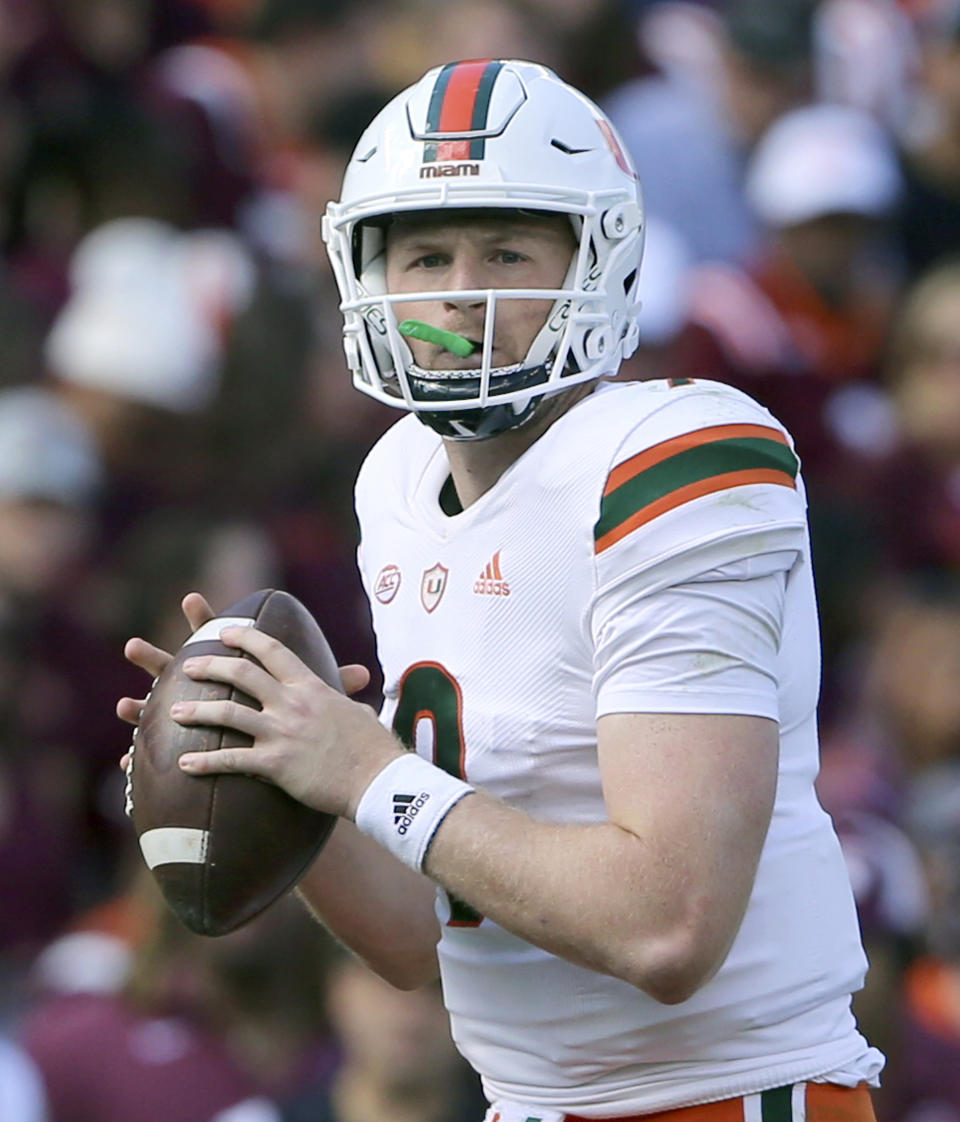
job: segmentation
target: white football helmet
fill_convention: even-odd
[[[522,61],[473,60],[436,67],[383,108],[361,138],[347,168],[340,202],[330,202],[323,223],[323,234],[342,298],[345,353],[356,387],[386,403],[416,411],[423,421],[450,439],[477,439],[526,423],[540,399],[575,384],[613,374],[638,345],[638,279],[643,243],[643,210],[637,175],[611,124],[593,103],[544,66]],[[405,302],[464,297],[464,292],[386,293],[385,226],[392,214],[456,210],[562,213],[570,216],[578,246],[561,289],[488,289],[468,294],[486,302],[483,344],[474,369],[428,370],[416,365],[410,347],[398,329]],[[506,299],[550,299],[553,307],[521,364],[494,368],[491,360],[497,303]]]

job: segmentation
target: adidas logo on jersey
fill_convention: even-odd
[[[503,577],[500,565],[501,551],[497,551],[485,567],[476,581],[473,588],[475,594],[485,595],[506,596],[510,594],[510,585]]]
[[[405,836],[417,815],[430,798],[429,792],[421,792],[418,796],[396,793],[393,797],[393,804],[394,822],[399,836]]]

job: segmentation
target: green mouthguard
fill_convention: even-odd
[[[474,344],[466,338],[458,334],[438,328],[416,320],[408,319],[398,325],[399,332],[403,335],[442,346],[450,352],[460,357],[466,357],[473,353],[475,349]]]

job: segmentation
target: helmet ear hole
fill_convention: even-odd
[[[613,241],[620,240],[635,232],[639,227],[641,220],[640,208],[634,202],[626,202],[608,209],[601,218],[601,229],[605,237]]]
[[[586,335],[584,339],[584,353],[589,363],[596,362],[607,356],[612,346],[612,334],[609,327],[604,326],[592,329]]]

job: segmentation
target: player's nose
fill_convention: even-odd
[[[486,287],[482,262],[471,254],[457,254],[452,261],[448,274],[449,288],[451,295],[446,298],[444,302],[449,308],[471,308],[480,307],[485,304],[485,296],[468,295]],[[465,292],[464,298],[458,298],[451,294],[459,292]]]

